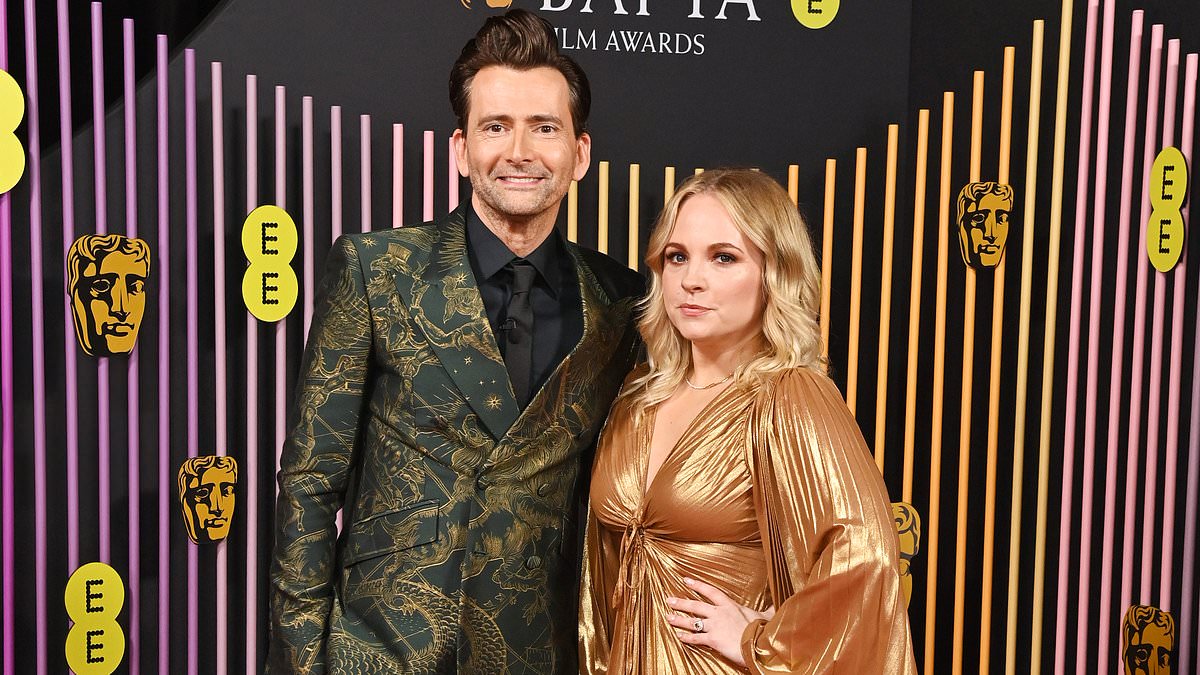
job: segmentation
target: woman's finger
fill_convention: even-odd
[[[718,588],[709,584],[690,578],[684,578],[683,581],[687,586],[707,599],[714,605],[719,605],[734,604],[732,600]]]
[[[668,606],[677,611],[681,611],[703,617],[711,616],[715,610],[714,606],[703,602],[679,598],[669,597],[667,601]]]
[[[675,614],[677,615],[667,615],[668,622],[674,627],[689,632],[695,632],[695,623],[699,617]],[[707,619],[700,620],[707,622]]]

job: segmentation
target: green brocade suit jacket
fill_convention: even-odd
[[[267,669],[274,673],[576,673],[580,516],[595,439],[637,351],[634,306],[645,286],[642,277],[601,254],[568,244],[576,268],[584,322],[583,337],[522,411],[516,402],[467,257],[463,207],[441,220],[419,226],[341,237],[331,250],[297,385],[295,413],[281,459],[271,594],[271,631]],[[334,518],[344,508],[340,536]]]

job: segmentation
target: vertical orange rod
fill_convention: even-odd
[[[826,160],[823,225],[823,238],[821,263],[822,267],[822,293],[820,323],[821,327],[823,358],[828,362],[828,355],[830,328],[831,288],[833,237],[836,170],[836,160],[831,158]]]
[[[639,269],[639,250],[640,240],[639,217],[640,181],[640,165],[635,163],[630,165],[629,172],[629,200],[628,215],[627,264],[629,268],[635,271]]]
[[[597,213],[598,220],[597,241],[597,250],[602,253],[608,254],[609,216],[609,177],[610,165],[608,161],[600,161],[599,166],[598,206]]]
[[[919,347],[921,293],[923,268],[924,226],[927,184],[929,109],[921,109],[919,113],[914,196],[912,260],[906,386],[903,477],[902,486],[902,500],[911,504],[915,447],[917,375]]]
[[[883,473],[885,460],[886,412],[890,331],[891,296],[895,214],[896,168],[898,149],[898,125],[892,123],[888,128],[882,256],[880,318],[876,399],[876,415],[874,436],[875,446],[875,462]]]
[[[799,166],[791,163],[788,167],[788,179],[787,190],[790,198],[794,206],[798,205],[799,177]]]
[[[926,537],[926,545],[928,564],[927,571],[925,648],[923,673],[930,674],[934,672],[936,625],[941,468],[943,437],[947,285],[950,219],[949,206],[953,198],[951,183],[954,99],[954,92],[944,92],[943,105],[938,211],[938,247],[935,318],[933,400],[932,398],[928,531]]]
[[[856,152],[854,196],[851,286],[849,329],[849,348],[847,358],[847,385],[846,400],[851,413],[857,416],[856,412],[861,308],[862,247],[865,208],[865,193],[867,152],[865,147],[859,147]]]
[[[663,199],[664,205],[668,202],[675,192],[676,178],[676,171],[674,166],[668,166],[664,168]]]
[[[568,191],[567,214],[567,240],[573,243],[578,243],[578,181],[572,180]]]

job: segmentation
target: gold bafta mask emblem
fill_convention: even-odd
[[[910,601],[912,590],[911,563],[919,551],[921,523],[919,515],[913,506],[904,502],[893,502],[892,506],[893,514],[896,524],[899,541],[899,568],[902,588],[907,606]]]
[[[146,306],[146,286],[150,265],[150,252],[147,243],[140,239],[131,239],[119,234],[85,235],[75,241],[67,255],[68,286],[76,335],[81,348],[88,356],[107,356],[130,353],[134,348]]]
[[[1175,623],[1171,614],[1152,606],[1134,605],[1127,610],[1124,620],[1122,653],[1126,675],[1171,675],[1173,664],[1173,651],[1175,639]]]
[[[975,268],[989,268],[997,266],[1003,257],[1009,229],[1009,220],[1013,205],[1013,191],[1010,186],[993,182],[968,183],[960,192],[957,201],[957,219],[960,243],[960,250],[964,263]]]
[[[219,542],[227,538],[235,508],[238,468],[235,460],[227,456],[208,455],[187,459],[180,468],[177,475],[180,503],[189,537],[196,544]]]

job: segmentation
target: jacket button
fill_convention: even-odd
[[[537,569],[541,566],[542,560],[538,555],[532,555],[527,558],[525,562],[525,566],[530,570]]]
[[[549,493],[550,489],[550,485],[545,483],[538,486],[536,490],[537,496],[541,497],[545,497]]]

